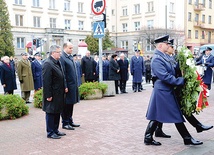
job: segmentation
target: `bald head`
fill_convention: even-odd
[[[73,44],[69,42],[67,42],[63,44],[63,48],[66,53],[68,54],[72,54],[73,50]]]
[[[90,51],[86,51],[86,54],[84,54],[88,57],[90,57]]]

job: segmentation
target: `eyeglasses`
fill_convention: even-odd
[[[61,53],[61,51],[53,51],[56,53]]]

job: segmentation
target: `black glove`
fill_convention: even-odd
[[[22,82],[23,84],[23,80],[19,80],[21,84]]]

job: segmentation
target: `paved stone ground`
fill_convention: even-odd
[[[204,144],[200,146],[185,146],[182,139],[175,128],[174,124],[164,124],[163,128],[166,133],[173,137],[169,139],[155,138],[156,140],[161,142],[163,146],[148,146],[144,145],[143,141],[145,129],[148,123],[145,117],[148,103],[152,89],[150,85],[143,87],[147,89],[143,92],[137,93],[120,94],[113,97],[106,97],[99,100],[81,101],[79,104],[75,105],[74,116],[75,123],[81,124],[81,127],[73,131],[69,131],[62,129],[60,123],[60,130],[66,133],[67,135],[58,140],[55,140],[46,138],[45,123],[45,113],[40,109],[34,108],[32,104],[29,105],[30,109],[29,115],[23,117],[15,120],[10,120],[0,121],[0,155],[53,155],[57,154],[76,155],[148,155],[170,155],[174,154],[179,155],[200,155],[202,154],[207,155],[214,154],[214,129],[200,133],[196,133],[196,130],[188,123],[186,123],[187,127],[194,138],[198,139],[204,142]],[[213,113],[214,111],[214,93],[212,89],[209,99],[210,106],[204,110],[201,114],[196,116],[201,122],[207,125],[214,125]]]

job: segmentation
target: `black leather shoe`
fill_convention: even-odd
[[[70,125],[66,125],[61,127],[64,129],[69,130],[75,130],[75,128],[74,128]]]
[[[192,138],[184,139],[184,144],[187,145],[201,145],[204,143],[201,141],[196,140],[191,137]]]
[[[198,125],[196,128],[197,132],[199,133],[203,131],[209,130],[210,129],[214,127],[212,126],[207,126],[200,124],[202,125]]]
[[[33,102],[27,101],[26,100],[26,104],[29,104]]]
[[[144,140],[144,144],[147,145],[151,145],[160,146],[161,144],[161,143],[154,140],[150,141],[148,141]]]
[[[80,127],[80,125],[72,123],[70,125],[73,127]]]
[[[50,136],[47,136],[47,138],[56,139],[60,139],[61,137],[56,134],[54,134]]]
[[[134,92],[137,92],[137,90],[134,90]]]
[[[143,91],[139,89],[138,92],[142,92]]]
[[[62,132],[58,132],[57,134],[56,132],[56,135],[61,136],[65,136],[66,134]]]
[[[170,135],[166,135],[163,131],[161,131],[158,129],[156,129],[155,133],[155,137],[169,138],[171,138],[171,136]]]

